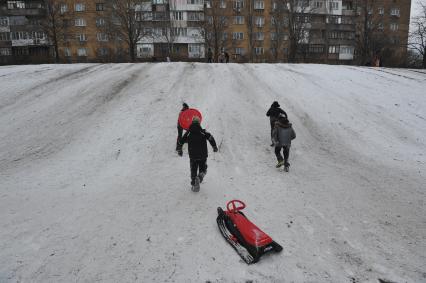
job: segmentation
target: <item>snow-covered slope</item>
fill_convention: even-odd
[[[425,205],[426,157],[426,74],[420,71],[312,65],[261,65],[161,63],[157,64],[53,65],[0,67],[0,282],[268,282],[376,282],[380,279],[398,282],[426,282],[426,209]],[[217,208],[235,197],[247,203],[246,215],[284,247],[283,253],[265,256],[258,264],[247,266],[221,236],[215,221]],[[181,158],[174,153],[177,116],[183,101],[204,113],[203,125],[212,133],[220,146],[219,153],[210,152],[208,173],[199,193],[190,192],[189,163],[187,152]],[[292,148],[290,174],[275,169],[275,156],[269,144],[269,122],[265,114],[273,100],[278,100],[288,114],[297,134]]]

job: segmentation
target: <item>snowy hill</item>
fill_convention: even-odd
[[[366,282],[376,282],[380,279],[395,282],[426,282],[426,196],[426,74],[420,71],[312,65],[260,65],[160,63],[156,64],[103,64],[20,66],[0,67],[0,282]],[[247,266],[221,236],[216,225],[217,208],[235,197],[247,203],[246,215],[285,248],[282,253],[264,256],[258,264]],[[177,116],[183,101],[204,113],[203,124],[221,145],[218,153],[210,152],[208,173],[199,193],[190,192],[189,161],[186,150],[181,158],[174,152]],[[275,168],[276,160],[269,143],[269,122],[265,114],[273,100],[277,100],[287,112],[297,134],[291,153],[289,174]]]

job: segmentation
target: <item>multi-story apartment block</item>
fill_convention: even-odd
[[[384,58],[390,56],[394,58],[393,65],[404,60],[408,35],[408,30],[410,14],[410,0],[298,0],[210,0],[205,12],[207,17],[213,17],[219,13],[227,19],[227,23],[223,29],[220,49],[226,50],[237,62],[311,62],[341,64],[366,63],[375,53]],[[211,1],[219,1],[219,7],[213,5]]]
[[[140,6],[140,10],[138,18],[140,18],[140,24],[144,30],[144,36],[138,43],[138,57],[143,59],[162,58],[197,60],[204,58],[205,51],[205,47],[202,26],[204,19],[204,2],[201,0],[190,0],[184,1],[172,0],[168,1],[160,0],[155,0],[151,2],[145,2]]]
[[[38,63],[51,61],[52,55],[52,50],[49,45],[46,34],[41,25],[46,13],[43,1],[39,0],[31,1],[0,1],[0,64],[9,64]]]
[[[112,5],[107,1],[67,0],[62,1],[57,1],[57,9],[59,10],[58,21],[60,28],[58,44],[61,61],[68,62],[119,62],[127,60],[128,51],[123,38],[114,33],[111,24],[112,12]]]
[[[118,62],[132,60],[164,60],[168,57],[173,60],[205,61],[210,49],[214,55],[214,61],[218,61],[220,53],[227,52],[233,62],[308,62],[338,64],[367,64],[374,56],[380,57],[386,65],[397,65],[404,62],[408,34],[411,0],[131,0],[133,4],[128,6],[138,31],[136,42],[131,43],[124,33],[116,32],[124,22],[117,19],[117,0],[34,0],[4,1],[0,2],[0,63],[48,62],[57,53],[60,62]],[[48,3],[55,5],[56,40],[52,39],[51,32],[46,31],[46,18],[49,27]],[[132,53],[131,45],[135,46]]]

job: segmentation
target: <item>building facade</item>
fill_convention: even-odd
[[[53,53],[46,34],[43,29],[41,24],[46,15],[45,7],[43,1],[0,1],[0,64],[21,64],[36,63],[51,62]]]
[[[140,61],[163,61],[170,60],[206,61],[208,50],[212,50],[214,62],[221,61],[225,52],[230,55],[231,62],[303,62],[341,64],[375,64],[375,58],[379,58],[388,65],[396,66],[402,65],[406,56],[411,0],[405,0],[131,0],[132,20],[139,31],[134,43],[123,33],[117,15],[117,3],[113,0],[38,0],[4,1],[0,2],[0,63],[5,64],[15,63],[48,62],[56,55],[59,62],[124,62],[133,59]],[[52,32],[52,20],[56,27]]]

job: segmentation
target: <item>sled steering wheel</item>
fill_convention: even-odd
[[[236,213],[241,210],[245,208],[246,207],[245,203],[239,200],[232,200],[227,203],[227,208],[228,212],[235,213]],[[240,206],[237,205],[240,204]]]

